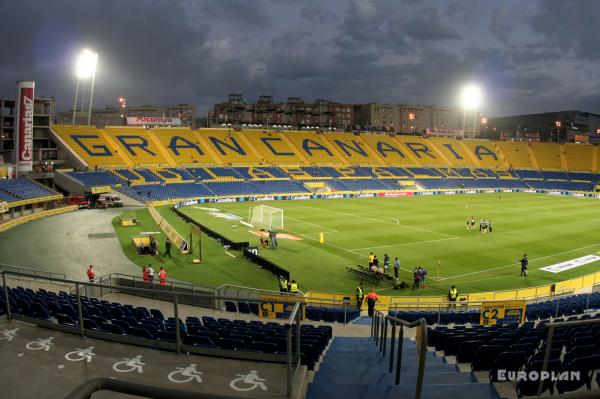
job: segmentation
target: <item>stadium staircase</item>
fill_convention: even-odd
[[[314,379],[308,386],[307,399],[328,399],[343,398],[347,399],[376,398],[414,398],[418,371],[417,348],[415,341],[408,339],[403,339],[402,352],[402,365],[399,385],[394,384],[395,373],[388,373],[389,356],[384,357],[371,338],[359,338],[335,337],[330,345],[315,374]],[[443,399],[450,398],[473,399],[493,399],[500,398],[493,385],[486,383],[477,383],[472,372],[460,372],[454,364],[448,364],[443,357],[436,356],[434,352],[427,352],[422,399]]]

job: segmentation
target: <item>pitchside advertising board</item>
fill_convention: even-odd
[[[503,302],[484,302],[481,307],[480,322],[481,325],[494,325],[522,323],[525,319],[526,301],[505,301]]]
[[[16,154],[15,159],[18,166],[18,171],[32,171],[33,157],[33,125],[34,103],[34,94],[35,82],[31,81],[17,81],[16,124],[16,144],[15,148]]]

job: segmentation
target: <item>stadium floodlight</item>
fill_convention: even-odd
[[[76,65],[76,73],[78,78],[82,79],[86,79],[91,77],[95,74],[96,70],[98,54],[91,51],[85,48],[78,57]]]
[[[482,94],[481,90],[478,86],[473,84],[469,84],[462,89],[460,97],[462,106],[464,110],[471,111],[477,109],[480,105],[482,98]]]
[[[460,94],[460,99],[461,105],[463,109],[463,136],[465,131],[466,125],[466,114],[469,110],[473,112],[473,136],[477,135],[476,134],[477,109],[480,107],[482,100],[482,92],[479,86],[471,83],[465,86],[462,90]]]
[[[88,101],[87,118],[87,125],[91,125],[91,115],[96,71],[97,67],[98,54],[88,49],[84,49],[79,55],[76,62],[75,70],[77,81],[72,121],[75,125],[78,112],[78,101],[79,103],[80,113],[87,113],[84,109],[86,100]],[[83,94],[80,95],[80,91],[89,91],[89,97]]]

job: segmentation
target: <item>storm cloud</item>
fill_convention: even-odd
[[[549,1],[483,0],[429,0],[332,0],[328,1],[248,0],[52,0],[0,0],[0,35],[4,38],[3,55],[0,59],[0,96],[13,97],[15,80],[36,79],[38,95],[55,96],[58,110],[69,109],[75,86],[73,61],[83,47],[99,52],[95,102],[98,107],[115,106],[118,96],[125,96],[130,104],[196,103],[201,115],[214,103],[225,100],[230,92],[241,92],[246,101],[253,101],[261,94],[268,94],[282,102],[289,96],[299,96],[308,101],[320,98],[343,102],[396,102],[447,105],[456,105],[456,92],[465,82],[478,81],[485,90],[484,112],[491,116],[565,109],[577,109],[599,113],[600,70],[596,64],[600,56],[600,32],[595,25],[600,15],[600,2],[592,0]]]

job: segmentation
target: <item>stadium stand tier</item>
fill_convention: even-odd
[[[18,179],[10,179],[0,180],[0,201],[12,202],[37,198],[41,198],[58,194],[50,189],[33,181],[26,179],[20,178]]]
[[[563,144],[511,141],[467,140],[374,134],[324,133],[311,132],[210,129],[199,130],[160,128],[152,129],[108,127],[104,129],[82,127],[54,126],[55,134],[75,156],[84,161],[89,172],[64,172],[87,188],[100,185],[121,186],[119,190],[140,200],[149,201],[201,197],[281,194],[332,191],[356,192],[413,189],[435,190],[446,189],[524,189],[578,191],[594,191],[598,182],[598,148],[587,144]]]
[[[197,317],[189,316],[179,322],[179,333],[184,344],[207,348],[217,348],[250,352],[277,353],[286,353],[286,332],[285,325],[275,322],[236,320],[206,316]],[[105,333],[138,338],[150,341],[176,342],[176,320],[172,317],[166,318],[160,310],[98,299],[93,297],[81,296],[84,329],[101,331]],[[7,287],[11,310],[15,314],[72,327],[79,327],[79,318],[77,296],[61,291],[57,293],[40,289],[36,291],[18,286],[14,288]],[[317,326],[303,323],[301,333],[301,360],[311,370],[321,356],[332,337],[332,328],[328,326]],[[230,302],[228,306],[235,306],[243,313],[258,315],[258,304],[243,302],[234,303]],[[6,312],[6,305],[4,288],[0,288],[0,316]],[[335,321],[336,314],[332,312],[333,318],[323,317]]]

